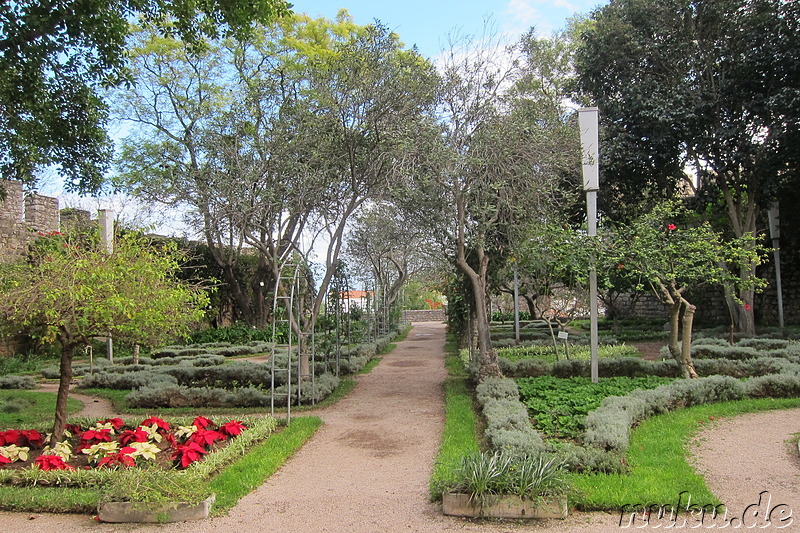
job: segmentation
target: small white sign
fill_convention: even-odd
[[[563,331],[559,331],[561,332],[558,332],[558,338],[562,340],[567,340],[569,335],[568,332]]]

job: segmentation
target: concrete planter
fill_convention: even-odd
[[[443,511],[445,515],[472,517],[511,518],[549,518],[564,519],[568,517],[567,499],[565,495],[551,500],[545,500],[537,504],[513,495],[498,495],[488,496],[483,506],[476,498],[471,501],[469,494],[453,493],[445,493],[443,497]]]
[[[208,499],[196,504],[176,503],[118,502],[108,502],[98,505],[98,518],[100,522],[123,523],[164,523],[197,520],[208,518],[211,507],[215,500],[213,493]]]

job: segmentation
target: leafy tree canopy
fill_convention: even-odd
[[[649,196],[651,205],[674,191],[677,184],[687,181],[687,169],[698,178],[700,189],[710,199],[724,196],[735,235],[754,231],[752,210],[768,203],[787,180],[796,180],[800,149],[800,48],[796,45],[800,27],[800,3],[781,0],[614,0],[594,13],[590,22],[582,26],[582,44],[576,56],[580,90],[599,106],[605,135],[602,153],[606,193],[601,196],[606,214],[616,218],[635,215],[635,206]]]
[[[64,174],[69,189],[81,192],[97,191],[111,153],[111,144],[105,128],[107,113],[98,91],[104,85],[121,83],[125,78],[125,46],[130,21],[137,17],[146,24],[156,27],[164,34],[177,36],[199,46],[203,36],[216,37],[221,34],[245,36],[254,22],[267,23],[289,12],[291,5],[282,0],[258,0],[247,2],[232,0],[22,0],[0,4],[0,155],[0,177],[34,183],[36,170],[49,165],[58,165]]]

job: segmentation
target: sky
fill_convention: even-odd
[[[534,27],[539,35],[545,36],[564,28],[567,20],[575,13],[588,13],[598,6],[606,4],[606,0],[400,0],[295,0],[293,11],[306,13],[310,16],[334,19],[339,8],[346,8],[357,24],[370,24],[376,19],[398,34],[402,42],[409,47],[415,44],[423,55],[430,58],[436,57],[442,49],[447,48],[449,34],[468,35],[480,34],[486,20],[491,20],[498,30],[512,40]]]

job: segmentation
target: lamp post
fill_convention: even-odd
[[[586,193],[588,233],[589,237],[596,237],[597,213],[597,196],[599,188],[598,136],[598,107],[593,107],[579,108],[578,112],[582,158],[583,186]],[[597,275],[593,257],[592,255],[589,273],[590,309],[591,378],[593,383],[597,383],[599,379],[598,356],[598,315],[597,292]]]
[[[778,202],[775,202],[770,208],[768,212],[768,218],[774,258],[777,298],[777,307],[780,333],[783,333],[784,327],[784,317],[782,293],[780,257],[780,214]]]

